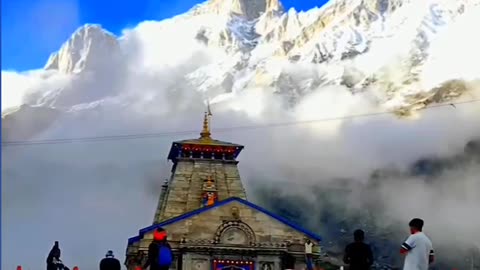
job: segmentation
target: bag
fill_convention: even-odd
[[[165,245],[161,244],[159,246],[158,261],[158,265],[161,267],[168,267],[172,264],[173,258],[172,253],[169,247]]]

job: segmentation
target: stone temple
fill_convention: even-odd
[[[153,239],[153,231],[158,227],[164,228],[168,234],[168,239],[176,256],[171,269],[186,270],[218,270],[222,269],[255,270],[305,269],[305,242],[310,239],[314,246],[312,255],[314,260],[319,257],[320,237],[281,217],[248,201],[239,173],[237,157],[244,147],[240,145],[211,139],[210,130],[210,113],[206,113],[200,138],[173,142],[167,158],[173,163],[170,179],[163,185],[152,225],[139,230],[138,234],[128,240],[125,264],[129,270],[133,270],[145,262],[148,246]]]

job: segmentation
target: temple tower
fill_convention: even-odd
[[[173,142],[168,157],[173,163],[171,175],[163,184],[153,224],[139,230],[136,235],[128,239],[125,264],[128,270],[135,270],[144,265],[148,255],[148,250],[153,238],[153,232],[160,227],[168,232],[168,238],[175,258],[169,270],[196,270],[227,269],[260,270],[305,269],[307,263],[305,255],[305,241],[309,241],[317,247],[312,254],[312,260],[319,260],[321,238],[284,218],[246,200],[246,194],[242,184],[237,166],[237,157],[244,146],[212,139],[210,131],[210,109],[204,116],[203,128],[199,138]]]
[[[210,129],[210,120],[211,116],[210,109],[204,114],[203,128],[198,139],[193,139],[173,142],[168,157],[169,160],[173,162],[170,178],[163,185],[153,223],[155,224],[205,206],[210,206],[219,200],[223,200],[232,197],[236,197],[246,199],[246,193],[241,181],[237,166],[238,162],[236,158],[244,147],[240,145],[216,140],[212,139]]]

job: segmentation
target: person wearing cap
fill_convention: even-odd
[[[167,233],[164,229],[159,227],[153,233],[153,241],[149,246],[148,253],[148,257],[146,262],[143,266],[143,270],[150,266],[150,270],[168,270],[172,263],[173,258],[173,254],[171,250],[171,246],[169,244],[167,240]]]
[[[113,252],[114,251],[110,250],[106,253],[105,258],[102,259],[100,263],[100,270],[121,270],[121,265],[119,260],[114,257]]]

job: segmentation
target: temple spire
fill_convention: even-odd
[[[200,139],[209,140],[211,140],[210,123],[210,119],[212,115],[209,102],[207,104],[207,111],[204,113],[203,128],[202,132],[199,134],[201,135]]]

